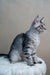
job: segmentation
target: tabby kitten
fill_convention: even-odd
[[[10,62],[15,63],[19,61],[23,61],[22,60],[27,62],[28,65],[32,66],[36,63],[41,62],[37,60],[37,58],[36,51],[38,47],[40,42],[39,35],[40,34],[43,32],[45,31],[43,30],[46,30],[44,26],[43,19],[43,17],[40,21],[39,18],[39,16],[37,16],[34,20],[30,28],[26,33],[22,33],[17,36],[16,37],[13,42],[10,49],[9,54],[9,58]]]

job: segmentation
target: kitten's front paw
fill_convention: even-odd
[[[39,64],[42,64],[42,61],[38,61]]]
[[[29,64],[29,66],[34,66],[34,64]]]
[[[34,63],[29,64],[31,63],[27,63],[27,65],[32,66],[34,66]]]

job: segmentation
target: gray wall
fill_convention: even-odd
[[[50,64],[50,1],[48,0],[0,0],[0,53],[8,53],[10,48],[10,46],[13,40],[16,35],[22,32],[24,32],[28,30],[33,20],[38,13],[40,16],[41,17],[43,17],[44,15],[45,19],[44,23],[46,24],[47,32],[41,35],[40,36],[41,42],[39,47],[37,53],[38,56],[44,59],[47,65],[47,75],[50,75],[50,66],[49,68]]]

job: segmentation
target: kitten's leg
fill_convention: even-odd
[[[33,54],[32,58],[33,56],[33,61],[35,65],[37,62],[37,58],[36,54]]]
[[[27,63],[28,65],[33,66],[34,65],[32,57],[29,53],[25,53],[24,55],[24,59]]]
[[[33,61],[32,56],[30,56],[26,58],[27,60],[26,61],[28,65],[33,66],[34,65]]]
[[[27,63],[28,65],[33,66],[34,65],[33,60],[31,53],[32,53],[32,49],[28,46],[27,46],[23,49],[24,59]]]
[[[41,64],[42,62],[38,60],[38,58],[36,54],[36,52],[32,54],[34,64],[38,64],[37,63]]]

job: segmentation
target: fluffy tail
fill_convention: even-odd
[[[0,57],[9,58],[9,55],[7,54],[0,54]]]

